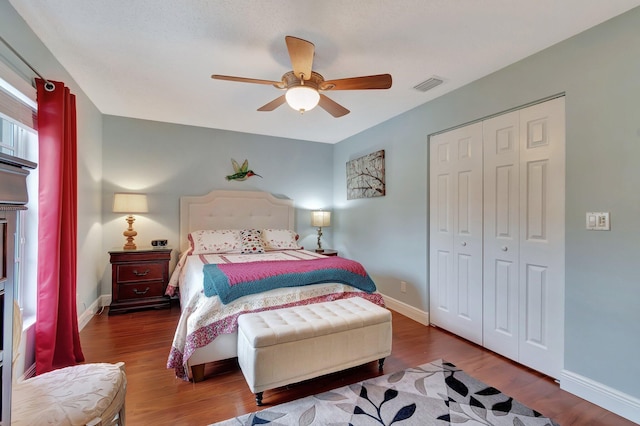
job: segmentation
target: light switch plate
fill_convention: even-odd
[[[586,229],[591,230],[603,230],[607,231],[610,230],[610,216],[609,212],[586,212]]]

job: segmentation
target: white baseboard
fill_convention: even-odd
[[[388,308],[393,310],[418,322],[424,325],[429,325],[429,316],[428,312],[423,311],[398,300],[390,297],[383,294],[384,301]]]
[[[561,374],[560,388],[614,413],[629,420],[640,424],[640,399],[630,396],[615,389],[594,381],[588,378],[564,369]]]
[[[82,330],[96,313],[105,306],[109,306],[111,302],[111,294],[107,295],[102,295],[97,299],[83,312],[78,316],[78,326],[79,330]]]

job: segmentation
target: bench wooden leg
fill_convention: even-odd
[[[259,393],[255,393],[255,398],[257,407],[258,406],[262,406],[263,392],[257,392]]]
[[[382,358],[378,360],[378,365],[379,371],[382,371],[383,370],[383,366],[385,361],[385,358]]]
[[[193,382],[195,383],[200,382],[204,380],[205,364],[198,364],[200,365],[195,365],[191,367],[192,377]]]

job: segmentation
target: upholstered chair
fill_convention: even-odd
[[[28,426],[45,425],[63,425],[67,426],[86,425],[96,426],[125,424],[125,399],[127,382],[123,361],[115,364],[103,363],[87,363],[59,369],[20,381],[14,380],[12,394],[11,424]],[[17,353],[22,329],[22,320],[19,307],[14,307],[14,347]]]

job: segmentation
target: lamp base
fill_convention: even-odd
[[[132,225],[135,219],[132,215],[129,215],[126,220],[128,224],[128,229],[123,232],[123,234],[126,238],[127,241],[123,247],[124,250],[136,250],[137,248],[134,242],[134,239],[138,232],[134,230]]]
[[[321,253],[325,250],[323,248],[322,250],[321,239],[322,235],[323,235],[321,227],[318,227],[317,245],[317,249],[315,250],[317,253]]]

